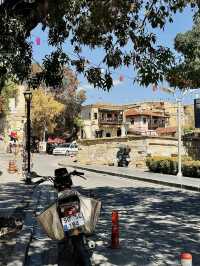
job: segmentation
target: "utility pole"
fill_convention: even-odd
[[[180,98],[182,97],[178,98],[178,171],[177,175],[178,177],[182,177],[182,160],[181,156],[182,148],[182,127],[181,123],[182,125],[181,114],[182,102],[182,98]]]

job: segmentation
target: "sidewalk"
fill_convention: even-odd
[[[19,172],[12,174],[8,173],[8,162],[14,158],[12,154],[1,153],[0,156],[0,217],[8,217],[13,216],[22,218],[23,222],[22,230],[17,233],[0,237],[0,265],[15,266],[34,265],[43,265],[41,262],[42,256],[44,252],[44,248],[41,241],[47,238],[42,231],[35,218],[35,213],[39,212],[55,200],[56,195],[52,186],[45,182],[45,183],[39,186],[29,185],[24,184],[20,169],[21,164],[18,160],[18,168]],[[33,247],[34,243],[33,238],[37,239],[37,245],[39,242],[39,247],[35,248]],[[33,180],[34,183],[37,180]],[[41,254],[39,259],[39,253]]]
[[[111,166],[107,166],[85,165],[81,165],[77,163],[68,162],[63,160],[59,164],[60,166],[67,167],[71,167],[79,169],[98,173],[118,176],[121,177],[132,179],[145,182],[149,182],[157,184],[179,188],[189,190],[196,191],[200,192],[200,179],[187,177],[179,177],[172,175],[168,175],[156,173],[154,173],[142,170],[138,170],[131,168],[123,168]]]
[[[24,221],[28,210],[29,210],[32,200],[33,190],[33,186],[26,186],[23,181],[21,176],[20,171],[12,174],[8,173],[8,166],[9,160],[13,160],[13,154],[2,153],[0,156],[0,217],[8,217],[12,216],[15,217],[20,218]],[[14,250],[16,246],[19,237],[20,237],[23,230],[18,233],[5,235],[0,238],[0,265],[8,265],[13,259],[12,255],[14,255]],[[22,236],[25,237],[25,234]]]

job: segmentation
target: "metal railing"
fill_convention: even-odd
[[[110,118],[99,118],[99,123],[102,124],[122,124],[123,123],[123,119],[121,118],[116,119]]]

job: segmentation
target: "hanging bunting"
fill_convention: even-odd
[[[40,37],[36,37],[35,42],[37,46],[38,44],[38,47],[41,43],[41,41]]]
[[[124,80],[124,76],[122,75],[120,75],[119,80],[121,82],[125,81]]]

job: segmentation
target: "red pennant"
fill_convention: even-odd
[[[119,80],[121,82],[125,81],[124,80],[124,76],[122,75],[120,75]]]
[[[37,43],[35,44],[39,46],[41,43],[40,37],[36,37],[35,42]]]

